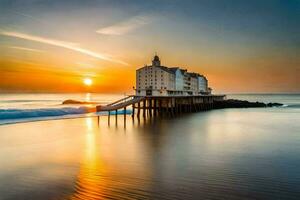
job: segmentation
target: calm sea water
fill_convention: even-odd
[[[173,199],[300,199],[300,95],[229,95],[229,97],[258,101],[283,103],[287,106],[275,108],[227,109],[187,114],[173,118],[133,121],[128,115],[125,128],[123,116],[119,116],[116,124],[114,116],[108,126],[107,116],[101,116],[99,123],[96,117],[83,114],[86,118],[52,120],[0,125],[0,199]],[[0,95],[0,121],[13,122],[8,116],[19,122],[20,114],[34,112],[36,116],[28,115],[31,121],[37,119],[44,119],[49,112],[53,114],[50,119],[60,118],[65,115],[55,115],[59,109],[67,109],[59,104],[66,99],[92,100],[105,103],[116,99],[123,95],[90,95],[71,94],[67,95],[47,94],[39,95]],[[69,116],[73,116],[73,109],[79,109],[77,105],[64,113]],[[15,111],[13,115],[6,114]]]

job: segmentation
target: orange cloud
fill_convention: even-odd
[[[61,47],[78,52],[92,57],[100,59],[117,63],[124,65],[128,65],[126,62],[112,58],[111,56],[95,52],[85,49],[78,47],[78,44],[68,42],[47,38],[36,36],[26,34],[17,32],[7,32],[3,31],[5,32],[0,32],[1,35],[9,36],[12,37],[19,38],[32,41],[38,42],[55,46]]]

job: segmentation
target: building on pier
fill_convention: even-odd
[[[178,67],[170,67],[162,66],[159,58],[156,54],[152,61],[152,65],[146,65],[143,67],[136,70],[136,88],[135,88],[137,96],[172,96],[174,95],[187,96],[193,95],[210,94],[212,90],[208,88],[208,81],[205,76],[193,72],[189,72],[185,69],[182,69]]]

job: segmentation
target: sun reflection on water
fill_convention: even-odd
[[[87,102],[91,101],[91,93],[86,93],[85,97],[85,101],[87,101]]]
[[[70,197],[70,199],[103,199],[109,197],[119,199],[123,199],[129,196],[133,196],[137,198],[144,198],[148,193],[142,188],[148,188],[146,182],[140,181],[147,179],[152,176],[149,173],[149,167],[146,166],[144,155],[140,153],[141,148],[144,148],[142,143],[133,136],[132,124],[128,123],[126,129],[117,129],[115,126],[111,127],[107,126],[107,122],[104,116],[98,126],[97,118],[90,117],[85,119],[85,146],[83,158],[80,163],[80,167],[76,179],[73,193]],[[138,193],[137,188],[139,188]]]
[[[88,132],[89,133],[93,133],[93,120],[91,117],[85,119],[86,121],[86,125]]]
[[[101,188],[105,186],[105,182],[99,179],[100,175],[105,173],[105,167],[101,158],[100,148],[97,144],[97,139],[99,139],[99,134],[96,127],[94,119],[90,117],[85,119],[87,130],[86,128],[85,143],[85,155],[80,167],[75,186],[75,191],[71,198],[72,199],[94,199],[98,197],[101,193]]]

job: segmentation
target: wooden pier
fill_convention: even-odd
[[[108,111],[108,122],[110,122],[111,111],[114,111],[117,117],[118,110],[123,110],[124,120],[125,122],[126,118],[126,114],[127,108],[132,107],[132,115],[133,119],[135,116],[139,119],[141,116],[145,118],[145,117],[168,116],[174,116],[181,113],[188,113],[209,110],[214,108],[214,102],[222,101],[225,99],[225,95],[209,95],[187,96],[139,96],[131,95],[107,105],[103,106],[96,106],[97,112],[104,111]]]

